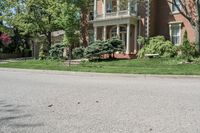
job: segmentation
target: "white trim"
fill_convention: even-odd
[[[120,8],[120,0],[117,0],[117,16],[119,16]]]
[[[134,29],[135,27],[134,40],[134,53],[136,54],[138,49],[137,46],[137,40],[138,26],[137,25],[133,25],[135,26]]]
[[[128,0],[128,15],[130,15],[130,14],[131,10],[130,12],[131,7],[131,3],[130,0]]]
[[[103,28],[103,39],[104,41],[108,38],[106,36],[107,34],[107,27],[105,25]]]
[[[126,54],[130,54],[130,27],[131,27],[130,23],[128,24],[127,25],[127,39],[126,37],[127,41],[126,44],[127,42],[126,47]]]
[[[97,0],[94,0],[94,19],[96,19],[97,13]]]
[[[169,24],[183,24],[183,22],[181,21],[173,21],[169,22]]]
[[[117,36],[120,37],[120,25],[117,25]]]
[[[97,27],[94,27],[94,41],[98,40],[97,39]]]
[[[105,18],[106,14],[106,0],[103,0],[103,4],[102,2],[103,6],[102,4],[103,10],[103,18]]]

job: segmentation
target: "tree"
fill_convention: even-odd
[[[200,53],[200,0],[177,0],[179,1],[174,0],[172,1],[168,1],[172,4],[175,5],[178,10],[181,14],[182,15],[187,19],[193,28],[196,32],[196,36],[198,44],[198,49]],[[179,6],[179,2],[180,4],[182,6]]]
[[[70,60],[69,62],[69,66],[70,64],[71,58],[72,46],[79,41],[79,32],[78,32],[80,28],[80,21],[79,16],[78,9],[75,4],[74,4],[70,2],[63,1],[58,4],[57,7],[59,7],[60,11],[61,12],[55,12],[54,15],[56,18],[55,23],[60,26],[59,27],[65,31],[63,42],[65,46],[67,46],[69,50],[69,55],[68,59]]]
[[[16,50],[20,51],[19,46],[23,43],[22,41],[22,37],[20,33],[20,30],[18,26],[20,24],[16,18],[18,18],[15,16],[18,16],[23,10],[23,4],[21,4],[25,1],[21,0],[17,0],[13,1],[7,0],[5,0],[0,2],[0,12],[1,10],[0,20],[1,22],[0,29],[2,32],[10,34],[12,36],[13,42],[16,48],[17,48]]]
[[[26,8],[26,10],[21,19],[20,18],[22,25],[23,23],[22,28],[26,28],[27,29],[26,32],[36,33],[36,34],[38,33],[45,36],[48,43],[47,50],[49,50],[51,46],[51,32],[57,29],[57,25],[54,22],[55,18],[52,14],[57,11],[58,11],[57,3],[59,3],[59,0],[28,0],[25,2]]]
[[[79,9],[80,17],[80,33],[81,31],[80,37],[82,45],[85,47],[88,45],[88,38],[87,40],[88,34],[88,26],[89,28],[88,19],[89,11],[91,10],[90,7],[90,3],[94,1],[92,0],[67,0],[69,1],[76,5],[76,7],[80,8]]]
[[[80,22],[81,30],[81,40],[84,47],[86,47],[88,44],[87,35],[88,37],[88,16],[89,12],[90,8],[89,10],[91,0],[79,0],[80,14],[81,18],[80,16],[81,22],[80,20],[81,24]]]
[[[2,19],[6,24],[8,26],[13,29],[13,31],[17,39],[13,42],[19,43],[18,38],[19,40],[21,36],[30,37],[32,34],[33,36],[40,35],[38,36],[44,35],[48,45],[46,50],[49,50],[51,46],[51,32],[58,28],[57,27],[57,26],[54,22],[55,18],[51,15],[56,11],[58,11],[58,8],[56,7],[56,3],[59,3],[59,0],[17,0],[13,1],[7,0],[3,0],[5,1],[0,3],[5,7],[3,8]]]

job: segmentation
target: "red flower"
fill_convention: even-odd
[[[9,36],[6,34],[2,34],[0,37],[0,41],[5,45],[3,46],[8,46],[11,42],[11,40],[10,36]]]

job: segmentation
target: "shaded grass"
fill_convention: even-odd
[[[32,60],[22,61],[14,63],[0,64],[0,67],[15,68],[33,69],[50,70],[71,71],[91,72],[108,73],[116,73],[137,74],[161,74],[166,75],[164,74],[181,75],[200,75],[200,63],[190,64],[180,64],[181,60],[175,59],[136,59],[134,60],[120,60],[92,62],[84,62],[79,65],[68,67],[64,62],[58,61],[44,60],[46,61]]]

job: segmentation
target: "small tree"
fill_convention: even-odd
[[[54,15],[57,19],[56,18],[55,23],[59,25],[59,27],[65,31],[63,42],[63,43],[67,48],[68,46],[68,50],[69,56],[68,55],[69,62],[69,67],[71,62],[72,46],[79,42],[79,27],[80,21],[78,11],[78,9],[75,4],[72,3],[68,1],[65,1],[58,4],[60,10],[59,14],[57,11]]]

